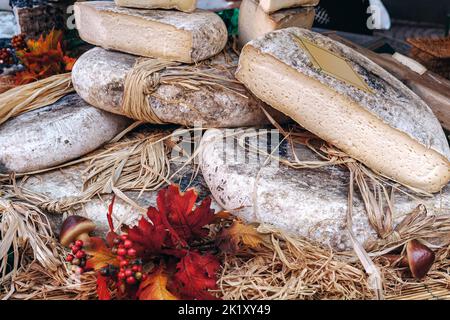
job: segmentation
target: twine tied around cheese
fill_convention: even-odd
[[[124,95],[121,109],[124,114],[132,119],[141,120],[154,124],[164,124],[155,113],[148,101],[148,96],[156,90],[159,85],[161,80],[161,76],[159,72],[167,68],[167,67],[177,65],[178,63],[158,59],[142,58],[137,60],[134,66],[127,75],[125,81]]]
[[[175,85],[187,91],[198,91],[202,89],[215,90],[222,90],[232,92],[237,95],[247,98],[246,91],[243,85],[236,80],[233,75],[236,64],[225,51],[222,52],[223,60],[219,63],[213,63],[209,60],[203,61],[197,64],[193,65],[182,64],[161,59],[143,58],[137,59],[135,65],[128,73],[125,79],[124,97],[121,108],[123,114],[133,119],[155,124],[165,124],[155,113],[148,100],[148,96],[152,95],[169,103],[183,104],[186,107],[194,111],[196,110],[195,106],[191,106],[188,101],[183,101],[173,100],[157,95],[155,92],[160,85]]]

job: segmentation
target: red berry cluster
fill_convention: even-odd
[[[12,47],[17,51],[27,49],[27,46],[25,36],[24,34],[19,34],[21,35],[17,35],[12,38],[11,43]]]
[[[9,65],[14,63],[12,54],[10,50],[11,49],[6,48],[2,48],[1,50],[0,48],[0,64],[5,64]]]
[[[128,239],[128,235],[125,234],[113,240],[114,246],[112,249],[112,253],[117,254],[117,257],[120,262],[119,266],[120,266],[119,272],[117,274],[117,280],[123,284],[134,285],[146,279],[146,275],[142,271],[142,261],[139,259],[135,259],[137,254],[136,250],[133,247],[133,242]]]
[[[86,260],[86,254],[83,248],[84,243],[80,240],[75,241],[77,242],[71,244],[70,247],[72,253],[67,255],[66,260],[67,262],[71,263],[72,266],[72,270],[78,274],[82,274],[85,270]]]

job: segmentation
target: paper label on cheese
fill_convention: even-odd
[[[309,56],[311,61],[316,68],[335,78],[369,93],[373,93],[365,81],[361,78],[359,74],[355,72],[347,60],[328,50],[318,46],[305,38],[292,35],[298,44]]]

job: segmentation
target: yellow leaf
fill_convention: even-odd
[[[241,245],[254,249],[259,247],[263,244],[264,240],[262,235],[258,232],[254,226],[244,224],[240,221],[234,221],[232,225],[228,228],[223,230],[222,231],[217,238],[219,246],[223,251],[230,252],[236,252]]]
[[[108,265],[112,265],[117,266],[119,265],[119,261],[117,260],[117,256],[112,253],[110,249],[106,246],[104,242],[101,238],[91,237],[89,242],[89,246],[84,251],[90,256],[86,263],[86,268],[90,270],[95,270],[97,271],[104,267]]]
[[[167,290],[168,276],[161,267],[158,270],[149,276],[146,280],[142,282],[138,294],[139,300],[177,300],[179,299]]]

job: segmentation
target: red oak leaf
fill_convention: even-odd
[[[97,293],[99,300],[111,300],[111,294],[109,290],[108,284],[109,278],[103,276],[99,273],[97,273]]]
[[[214,220],[214,210],[210,209],[211,202],[211,198],[206,198],[198,207],[194,209],[195,204],[198,196],[194,189],[190,189],[183,193],[180,192],[179,186],[175,185],[171,185],[167,189],[163,190],[158,194],[157,203],[159,211],[167,215],[168,221],[173,228],[172,236],[175,236],[175,242],[178,238],[183,240],[181,244],[206,236],[208,232],[204,227],[209,224]]]
[[[177,271],[173,278],[175,289],[179,292],[181,296],[187,299],[193,299],[208,300],[217,299],[207,291],[217,289],[217,273],[220,267],[220,264],[216,257],[210,254],[202,255],[199,253],[191,251],[184,256],[177,265]]]
[[[189,241],[206,236],[208,232],[204,227],[209,224],[214,220],[214,210],[210,209],[211,200],[207,198],[194,210],[194,206],[197,199],[197,194],[193,188],[181,194],[178,185],[172,185],[165,189],[159,191],[157,199],[157,208],[151,207],[148,209],[147,216],[149,220],[142,218],[136,227],[129,229],[128,233],[131,240],[136,244],[135,249],[142,255],[155,254],[165,252],[166,248],[170,248],[171,253],[177,246],[186,247]]]
[[[149,208],[147,215],[149,217],[150,221],[144,218],[139,219],[138,226],[128,229],[128,238],[134,243],[134,247],[137,251],[138,255],[142,256],[160,253],[168,236],[167,228],[165,223],[163,223],[162,215],[154,208]]]
[[[85,250],[89,257],[86,262],[86,270],[95,270],[97,271],[104,267],[108,265],[119,266],[119,261],[117,260],[117,256],[112,253],[110,249],[106,245],[103,239],[95,237],[91,237],[89,241],[89,246]]]

